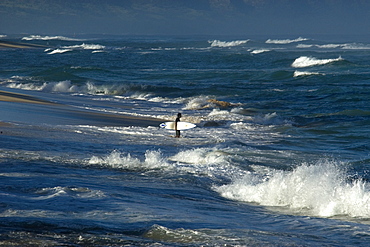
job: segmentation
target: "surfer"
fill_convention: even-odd
[[[177,116],[176,120],[175,121],[175,127],[176,133],[175,137],[178,138],[180,138],[180,130],[177,129],[177,123],[180,122],[181,114],[182,113],[178,113]]]

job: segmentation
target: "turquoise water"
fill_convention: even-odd
[[[61,108],[43,105],[0,102],[2,107],[0,121],[11,123],[12,127],[3,127],[0,141],[1,183],[0,190],[1,244],[33,245],[162,246],[236,245],[259,246],[366,246],[369,240],[370,192],[368,183],[369,171],[370,76],[369,69],[370,43],[344,38],[334,40],[294,37],[289,39],[212,37],[101,37],[81,38],[34,36],[6,37],[13,41],[45,45],[39,49],[0,49],[0,90],[25,94],[65,105],[70,109],[92,113],[104,113],[136,117],[151,117],[173,121],[179,111],[183,114],[182,120],[197,124],[197,128],[182,132],[182,138],[173,138],[173,131],[161,129],[153,122],[125,125],[89,115],[79,116]]]

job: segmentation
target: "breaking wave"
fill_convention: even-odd
[[[82,90],[81,87],[80,87],[76,85],[72,85],[71,81],[62,81],[60,82],[46,82],[40,85],[41,84],[33,83],[17,83],[13,82],[8,84],[7,87],[12,88],[14,88],[26,90],[43,91],[48,92],[78,92]],[[88,87],[89,84],[85,85]]]
[[[316,72],[300,71],[295,71],[293,77],[307,76],[314,75],[324,75],[326,74]]]
[[[334,49],[353,50],[366,50],[370,49],[370,46],[365,44],[351,43],[347,43],[345,44],[326,44],[322,45],[312,44],[299,44],[298,43],[297,48],[308,48],[315,47],[321,49]]]
[[[230,184],[221,186],[215,188],[222,196],[233,200],[256,203],[266,206],[283,207],[288,208],[296,213],[300,213],[323,217],[329,217],[343,215],[353,217],[370,218],[370,196],[369,185],[365,182],[361,180],[356,180],[349,182],[344,170],[340,168],[340,165],[329,161],[321,161],[314,165],[303,164],[292,171],[273,171],[266,175],[257,175],[253,173],[249,173],[241,179],[237,179]]]
[[[84,43],[80,45],[66,46],[65,46],[61,48],[70,49],[78,49],[91,50],[95,50],[104,49],[105,47],[105,46],[97,44],[86,44]]]
[[[14,88],[26,90],[42,91],[47,92],[73,93],[79,93],[113,95],[121,95],[128,92],[136,93],[137,95],[137,90],[140,90],[140,86],[134,86],[126,84],[122,85],[117,84],[105,85],[96,85],[92,82],[88,82],[82,85],[77,85],[73,84],[69,79],[64,81],[56,82],[45,82],[41,84],[39,83],[27,83],[9,82],[6,86],[10,88]]]
[[[291,66],[297,68],[301,68],[314,66],[323,65],[334,62],[342,61],[345,60],[341,57],[339,57],[335,59],[318,59],[313,57],[301,56],[294,61]]]
[[[211,45],[211,47],[230,47],[239,46],[239,45],[247,43],[250,40],[241,40],[226,42],[228,41],[212,40],[214,41],[209,41],[209,42]]]
[[[26,41],[37,40],[54,40],[71,41],[82,41],[82,39],[78,39],[72,38],[61,36],[45,36],[35,35],[31,35],[27,37],[23,37],[22,40],[28,40]]]
[[[173,174],[182,175],[189,174],[195,177],[206,177],[223,181],[225,178],[229,180],[232,176],[240,176],[245,174],[245,172],[237,167],[232,165],[228,153],[222,150],[202,148],[195,148],[193,149],[181,151],[174,155],[167,157],[160,151],[155,151],[147,150],[143,158],[132,157],[129,153],[123,153],[117,150],[113,151],[108,155],[104,157],[93,156],[87,163],[87,165],[99,166],[107,168],[131,170],[147,170],[145,171],[160,170],[169,172],[169,175]]]
[[[65,53],[70,51],[74,51],[71,49],[57,49],[53,50],[49,49],[46,49],[45,52],[49,52],[46,54],[60,54]]]
[[[105,46],[97,44],[86,44],[84,43],[80,45],[66,46],[64,46],[60,48],[54,49],[54,50],[49,48],[44,51],[49,53],[46,54],[59,54],[75,50],[93,50],[92,53],[95,53],[105,49]]]
[[[305,38],[300,37],[296,39],[286,39],[282,40],[274,39],[269,39],[264,43],[273,44],[288,44],[292,43],[305,41],[309,39]]]
[[[106,166],[117,169],[156,169],[165,167],[169,167],[169,165],[164,159],[160,151],[147,151],[145,154],[145,158],[143,162],[140,159],[133,157],[129,154],[125,155],[118,151],[114,151],[106,157],[100,157],[94,156],[89,160],[88,165],[97,165]]]
[[[252,51],[251,50],[251,54],[258,54],[268,52],[272,50],[266,49],[257,49]]]

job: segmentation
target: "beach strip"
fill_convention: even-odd
[[[22,48],[20,49],[29,48],[45,48],[46,46],[34,44],[30,44],[15,42],[0,40],[0,48]]]
[[[41,124],[64,125],[80,125],[103,126],[120,126],[124,127],[135,126],[143,127],[154,126],[158,126],[163,120],[154,118],[131,116],[121,114],[103,113],[97,111],[85,110],[62,104],[59,104],[41,99],[32,96],[0,90],[0,122],[15,122],[29,124]]]
[[[13,102],[24,103],[43,104],[55,104],[55,103],[48,101],[36,98],[36,97],[31,96],[23,94],[8,92],[0,90],[0,101]]]

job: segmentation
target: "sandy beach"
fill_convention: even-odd
[[[61,104],[59,104],[28,95],[0,90],[0,126],[9,126],[8,122],[37,123],[71,125],[83,125],[106,126],[138,126],[143,127],[154,126],[158,126],[163,120],[158,119],[105,113],[84,110]]]
[[[55,103],[48,101],[36,98],[28,95],[15,93],[8,92],[0,90],[0,101],[13,102],[24,103],[43,104],[55,104]]]
[[[0,40],[0,48],[32,48],[45,48],[45,46],[33,44],[28,44],[24,43],[14,42]]]

